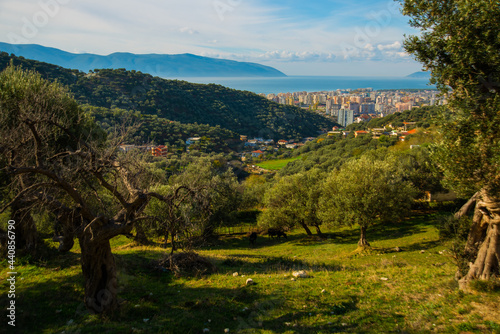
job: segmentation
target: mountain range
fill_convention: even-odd
[[[88,72],[95,69],[119,69],[134,70],[165,78],[212,77],[285,77],[285,74],[274,68],[254,63],[204,57],[186,53],[173,55],[165,54],[149,54],[115,53],[105,56],[87,53],[83,54],[71,53],[57,49],[34,44],[10,44],[0,42],[0,51],[31,59],[53,64],[63,67]]]

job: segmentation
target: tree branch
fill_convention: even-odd
[[[15,198],[5,205],[0,211],[0,213],[2,213],[9,207],[27,193],[40,187],[49,186],[56,186],[52,183],[42,182],[43,183],[38,183],[33,185],[29,187],[24,189],[15,196]]]
[[[55,182],[54,186],[56,186],[63,190],[81,207],[84,217],[89,220],[92,220],[94,216],[90,211],[85,201],[77,190],[69,183],[65,180],[61,178],[55,173],[45,169],[41,168],[21,167],[17,168],[15,167],[11,167],[11,171],[14,175],[33,174],[37,174],[42,175],[47,177]]]
[[[468,201],[468,202],[463,205],[459,211],[455,213],[454,217],[455,219],[459,219],[468,214],[468,213],[475,205],[477,201],[481,194],[481,191],[477,191]]]

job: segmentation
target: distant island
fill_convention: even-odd
[[[57,49],[34,44],[11,44],[0,42],[0,51],[36,60],[86,72],[96,69],[119,69],[134,70],[165,78],[210,77],[286,77],[285,74],[274,68],[254,63],[204,57],[191,54],[179,54],[175,55],[161,54],[149,54],[115,53],[106,56],[91,54],[75,54]]]
[[[410,74],[410,75],[407,76],[407,78],[415,78],[422,79],[429,78],[430,80],[431,74],[429,72],[421,71]]]

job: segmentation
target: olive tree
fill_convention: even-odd
[[[323,174],[316,168],[306,172],[282,177],[267,191],[264,197],[264,203],[265,209],[258,219],[258,224],[262,226],[279,227],[284,227],[291,228],[297,226],[302,227],[308,235],[312,235],[312,231],[308,228],[312,225],[320,236],[322,234],[320,228],[321,222],[318,216],[318,199],[320,195],[320,184],[323,178]]]
[[[2,191],[3,212],[10,207],[16,209],[16,203],[34,203],[53,213],[61,225],[60,234],[56,239],[61,243],[60,250],[68,251],[73,247],[74,237],[78,238],[81,250],[81,264],[85,285],[84,303],[91,313],[109,312],[118,306],[116,264],[111,250],[110,239],[121,234],[129,235],[136,223],[146,218],[144,211],[152,197],[168,202],[168,198],[148,190],[149,179],[145,162],[141,159],[131,159],[127,155],[118,153],[117,144],[108,143],[102,132],[60,85],[44,80],[37,74],[10,67],[0,74],[0,152],[1,174],[7,176],[9,182]]]
[[[436,149],[436,157],[444,173],[446,185],[470,199],[456,215],[458,219],[474,209],[473,222],[466,246],[466,251],[475,259],[468,272],[460,281],[460,288],[467,288],[470,281],[476,279],[485,280],[500,273],[500,163],[500,135],[498,131],[500,127],[500,55],[498,51],[500,47],[500,8],[498,1],[484,0],[467,1],[463,0],[403,0],[403,14],[410,17],[410,24],[421,31],[419,35],[407,37],[404,44],[407,51],[423,64],[425,69],[431,71],[433,81],[448,99],[450,111],[443,116],[440,128],[442,139]]]
[[[370,246],[366,236],[368,228],[378,222],[398,220],[408,212],[412,204],[416,191],[412,183],[403,179],[396,165],[383,160],[377,160],[367,154],[358,159],[350,159],[337,171],[333,171],[327,178],[323,185],[319,205],[319,216],[324,223],[339,226],[346,225],[351,226],[357,224],[360,228],[360,239],[358,243],[360,247]]]
[[[163,198],[153,198],[146,211],[151,220],[148,228],[157,235],[164,236],[166,247],[169,235],[172,241],[172,252],[176,249],[175,242],[176,237],[181,237],[186,241],[206,241],[213,236],[217,227],[232,222],[240,201],[239,185],[235,174],[220,162],[220,157],[199,157],[190,162],[182,171],[170,176],[167,184],[161,184],[152,189],[156,194],[161,194]],[[183,244],[188,247],[192,246],[189,242]]]

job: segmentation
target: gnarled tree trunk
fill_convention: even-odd
[[[75,230],[74,231],[75,211],[73,210],[66,210],[61,208],[58,212],[57,217],[58,225],[59,229],[56,228],[56,233],[53,238],[53,241],[59,242],[58,251],[63,253],[68,252],[73,248],[74,244]]]
[[[36,251],[38,235],[38,231],[35,223],[32,217],[29,209],[25,209],[20,205],[21,204],[17,202],[12,205],[13,214],[12,218],[15,222],[16,244],[16,248],[26,251],[32,255]]]
[[[134,241],[142,245],[150,245],[151,243],[146,234],[143,227],[140,223],[139,223],[135,225],[136,234],[134,237]]]
[[[459,280],[459,285],[461,289],[468,289],[468,283],[473,280],[487,280],[496,275],[500,275],[500,233],[499,229],[500,221],[500,198],[493,196],[483,189],[472,197],[455,216],[457,219],[465,215],[475,202],[473,224],[470,230],[466,246],[466,251],[473,254],[477,253],[474,263],[469,264],[469,270],[467,274]]]
[[[109,239],[103,240],[92,240],[91,235],[85,234],[79,238],[81,249],[81,260],[82,270],[85,282],[85,297],[84,301],[87,308],[91,313],[106,313],[114,310],[118,307],[117,294],[117,278],[115,260],[111,250]]]
[[[320,228],[319,224],[315,224],[314,226],[316,230],[317,235],[318,235],[323,238],[324,236]]]
[[[307,235],[310,236],[312,235],[312,233],[308,226],[302,221],[301,220],[300,224],[304,229],[305,230]]]
[[[366,234],[367,228],[366,226],[361,226],[360,229],[361,231],[360,235],[360,239],[358,242],[358,246],[361,247],[369,247],[370,245],[367,240],[366,238]]]

